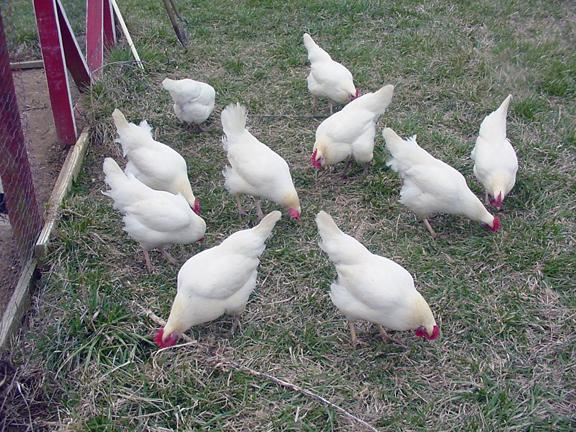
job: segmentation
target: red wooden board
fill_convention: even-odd
[[[59,23],[55,0],[34,0],[34,7],[36,16],[37,26],[50,98],[54,121],[59,140],[67,144],[75,144],[77,133],[67,73],[66,68]]]
[[[86,62],[72,30],[72,28],[64,10],[59,0],[57,0],[56,3],[57,10],[63,49],[67,67],[71,74],[74,81],[79,89],[83,89],[91,84],[91,78],[87,63]]]
[[[86,43],[87,63],[92,74],[99,72],[103,64],[104,34],[104,0],[87,0],[86,5]]]
[[[110,0],[104,0],[104,44],[107,49],[111,48],[115,45],[116,41],[116,29],[113,10],[110,3]]]

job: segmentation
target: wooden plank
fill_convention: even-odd
[[[57,10],[56,0],[33,0],[38,32],[45,69],[53,116],[57,135],[60,141],[67,144],[73,144],[77,138],[77,131],[65,62],[63,47]]]
[[[130,35],[120,10],[117,4],[116,0],[110,0],[115,13],[115,15],[124,35],[138,66],[142,70],[144,70],[144,67],[141,61],[135,46]]]
[[[82,90],[91,84],[91,77],[89,69],[83,54],[78,44],[69,21],[60,0],[55,2],[57,10],[58,20],[66,65],[77,87]]]
[[[100,72],[103,64],[104,40],[104,0],[87,0],[86,19],[86,53],[88,66],[90,71],[93,75]]]
[[[10,68],[13,70],[37,69],[40,69],[44,67],[43,61],[41,60],[34,60],[30,61],[16,62],[10,63]]]
[[[20,321],[27,310],[30,302],[30,292],[33,281],[33,277],[38,261],[34,258],[30,258],[23,268],[15,290],[12,295],[0,322],[0,350],[6,349],[11,336],[17,331],[20,326]]]
[[[35,256],[40,260],[46,253],[51,235],[57,224],[61,204],[67,193],[70,189],[74,180],[77,178],[89,141],[89,128],[83,131],[75,145],[70,149],[58,177],[51,195],[48,201],[44,227],[41,231],[35,246]]]

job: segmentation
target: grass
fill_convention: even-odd
[[[383,430],[570,430],[574,428],[576,371],[574,173],[576,72],[574,11],[566,3],[537,1],[427,2],[305,1],[178,2],[192,42],[187,53],[179,47],[160,2],[129,0],[120,4],[146,68],[145,74],[127,63],[112,63],[82,102],[92,133],[92,142],[80,179],[67,200],[33,311],[3,364],[21,385],[1,387],[5,426],[33,425],[35,430],[58,428],[88,431],[145,430],[358,430],[358,426],[306,397],[241,372],[214,366],[214,352],[312,390]],[[227,334],[231,321],[226,317],[190,330],[200,345],[158,352],[149,338],[156,326],[134,308],[134,301],[166,318],[174,294],[177,269],[153,254],[159,272],[148,276],[136,245],[122,234],[120,218],[100,191],[104,188],[100,166],[105,155],[121,160],[109,114],[119,106],[131,120],[149,119],[159,139],[176,147],[187,159],[194,190],[201,200],[208,227],[205,245],[174,248],[181,262],[202,248],[211,247],[231,233],[253,224],[254,218],[240,220],[219,173],[226,162],[220,143],[219,110],[236,100],[249,106],[249,129],[288,160],[303,203],[303,224],[280,221],[261,261],[258,286],[242,318],[243,330],[233,338]],[[336,172],[316,177],[308,162],[318,119],[298,117],[311,115],[305,80],[308,69],[300,35],[307,31],[354,72],[359,87],[367,92],[389,82],[397,85],[393,102],[381,122],[406,136],[417,133],[421,145],[463,172],[478,195],[483,193],[473,177],[469,154],[482,119],[510,93],[514,94],[507,130],[521,162],[517,183],[501,215],[503,229],[495,235],[462,218],[438,216],[432,222],[440,237],[434,242],[413,215],[398,203],[399,178],[386,168],[381,136],[377,137],[375,161],[367,176],[359,169],[343,182]],[[331,213],[347,232],[361,232],[364,243],[373,251],[396,260],[410,271],[433,309],[443,334],[435,344],[417,340],[409,333],[395,335],[409,347],[405,349],[379,341],[375,327],[359,325],[360,336],[369,345],[352,349],[345,323],[328,298],[328,288],[336,273],[318,247],[313,217],[321,208]],[[166,75],[204,80],[215,86],[218,96],[213,132],[191,134],[173,115],[168,95],[159,85]],[[126,45],[121,44],[110,53],[110,62],[130,60]],[[27,33],[20,30],[9,35],[15,47]]]

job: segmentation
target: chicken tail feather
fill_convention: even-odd
[[[385,145],[388,150],[393,156],[406,145],[405,141],[392,129],[387,127],[382,132],[385,141]]]
[[[221,112],[221,120],[223,128],[225,134],[228,138],[232,136],[241,134],[245,130],[246,124],[247,114],[247,110],[245,106],[244,106],[238,103],[229,105]]]
[[[174,91],[176,90],[175,85],[176,81],[169,78],[165,78],[162,82],[161,84],[164,89],[170,91]]]
[[[329,54],[319,46],[315,42],[309,34],[305,33],[303,36],[303,41],[308,53],[308,57],[310,62],[322,60],[330,60],[331,58]]]
[[[261,235],[265,239],[269,237],[275,225],[281,217],[281,211],[275,210],[266,215],[260,222],[259,224],[252,229],[253,232]]]
[[[118,130],[129,127],[129,123],[124,115],[120,110],[116,108],[113,112],[112,115],[115,125],[117,129]]]
[[[116,189],[122,181],[126,180],[126,175],[114,159],[108,157],[104,159],[103,167],[103,171],[105,175],[105,181],[108,186],[112,189]]]
[[[319,233],[323,240],[329,239],[339,235],[343,233],[336,224],[333,219],[329,214],[322,210],[317,214],[316,219],[316,225],[317,223]]]

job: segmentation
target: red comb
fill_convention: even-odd
[[[500,221],[498,217],[494,217],[494,219],[492,225],[491,227],[490,225],[490,230],[494,232],[496,232],[500,229],[501,225]]]
[[[299,213],[296,209],[290,208],[289,207],[288,212],[289,216],[293,219],[298,220],[300,219],[300,211]]]
[[[501,209],[503,202],[502,192],[500,192],[496,198],[490,200],[490,204],[499,210]]]
[[[415,335],[419,337],[422,337],[428,340],[434,340],[438,338],[440,334],[440,331],[438,325],[433,326],[433,331],[432,335],[429,335],[426,329],[422,326],[416,329],[415,331]]]
[[[175,345],[178,339],[178,336],[173,333],[169,336],[163,342],[162,338],[163,340],[164,329],[162,328],[160,329],[159,329],[154,338],[154,341],[159,348],[166,348]]]
[[[439,325],[435,325],[433,329],[433,334],[427,339],[432,340],[433,340],[437,339],[440,335],[440,330],[438,326]]]
[[[310,160],[313,167],[317,169],[321,169],[321,165],[319,161],[316,160],[317,153],[317,149],[314,149]]]

